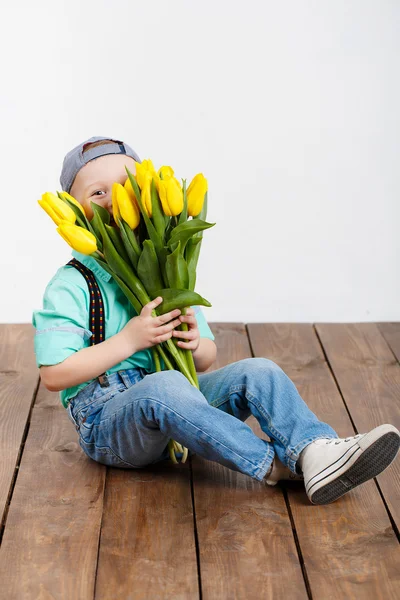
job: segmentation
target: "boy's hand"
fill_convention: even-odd
[[[124,341],[131,355],[140,350],[148,348],[165,341],[171,338],[174,327],[179,326],[180,322],[176,317],[181,314],[181,309],[175,309],[169,312],[156,317],[151,316],[152,310],[157,308],[162,301],[162,297],[158,297],[142,307],[140,315],[131,318],[118,335]]]
[[[188,327],[188,331],[174,330],[172,332],[173,337],[178,337],[186,339],[190,341],[184,342],[179,340],[177,345],[183,349],[188,349],[193,351],[197,350],[200,343],[200,333],[198,328],[197,321],[194,315],[195,314],[194,309],[190,308],[186,308],[186,315],[180,315],[179,320],[183,323],[187,323]]]

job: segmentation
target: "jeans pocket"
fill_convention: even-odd
[[[80,437],[85,441],[89,440],[93,431],[93,427],[100,421],[102,410],[106,402],[119,393],[127,389],[123,383],[115,383],[100,395],[96,394],[91,398],[86,398],[81,402],[73,403],[71,409],[71,416],[77,427]]]
[[[98,398],[88,405],[79,411],[79,433],[82,439],[85,441],[89,440],[92,433],[93,427],[100,418],[103,407],[105,402],[112,396],[108,395],[103,397]],[[117,389],[114,394],[118,393]]]

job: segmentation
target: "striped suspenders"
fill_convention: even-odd
[[[105,338],[105,332],[104,309],[102,295],[93,272],[79,261],[73,257],[67,264],[74,267],[79,270],[86,280],[89,289],[90,295],[89,324],[89,328],[93,335],[91,336],[90,340],[91,346],[102,342]],[[102,387],[109,387],[109,381],[105,372],[97,377],[99,382]]]

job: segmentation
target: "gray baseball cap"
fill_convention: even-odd
[[[113,154],[125,154],[141,164],[141,160],[134,150],[124,142],[108,137],[95,136],[81,143],[66,154],[63,163],[60,179],[62,190],[69,193],[75,178],[81,168],[90,161],[104,155]],[[111,140],[112,143],[91,148],[84,153],[83,150],[87,144],[103,140]]]

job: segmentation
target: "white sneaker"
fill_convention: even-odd
[[[355,487],[376,476],[389,466],[396,456],[400,445],[400,433],[393,425],[383,424],[366,433],[346,438],[318,439],[307,446],[301,454],[298,463],[303,472],[307,496],[313,504],[327,504],[334,501]]]
[[[275,486],[279,481],[284,480],[303,480],[304,478],[302,474],[299,475],[294,473],[287,467],[275,456],[272,466],[272,471],[266,474],[265,479],[266,483],[271,486]]]

